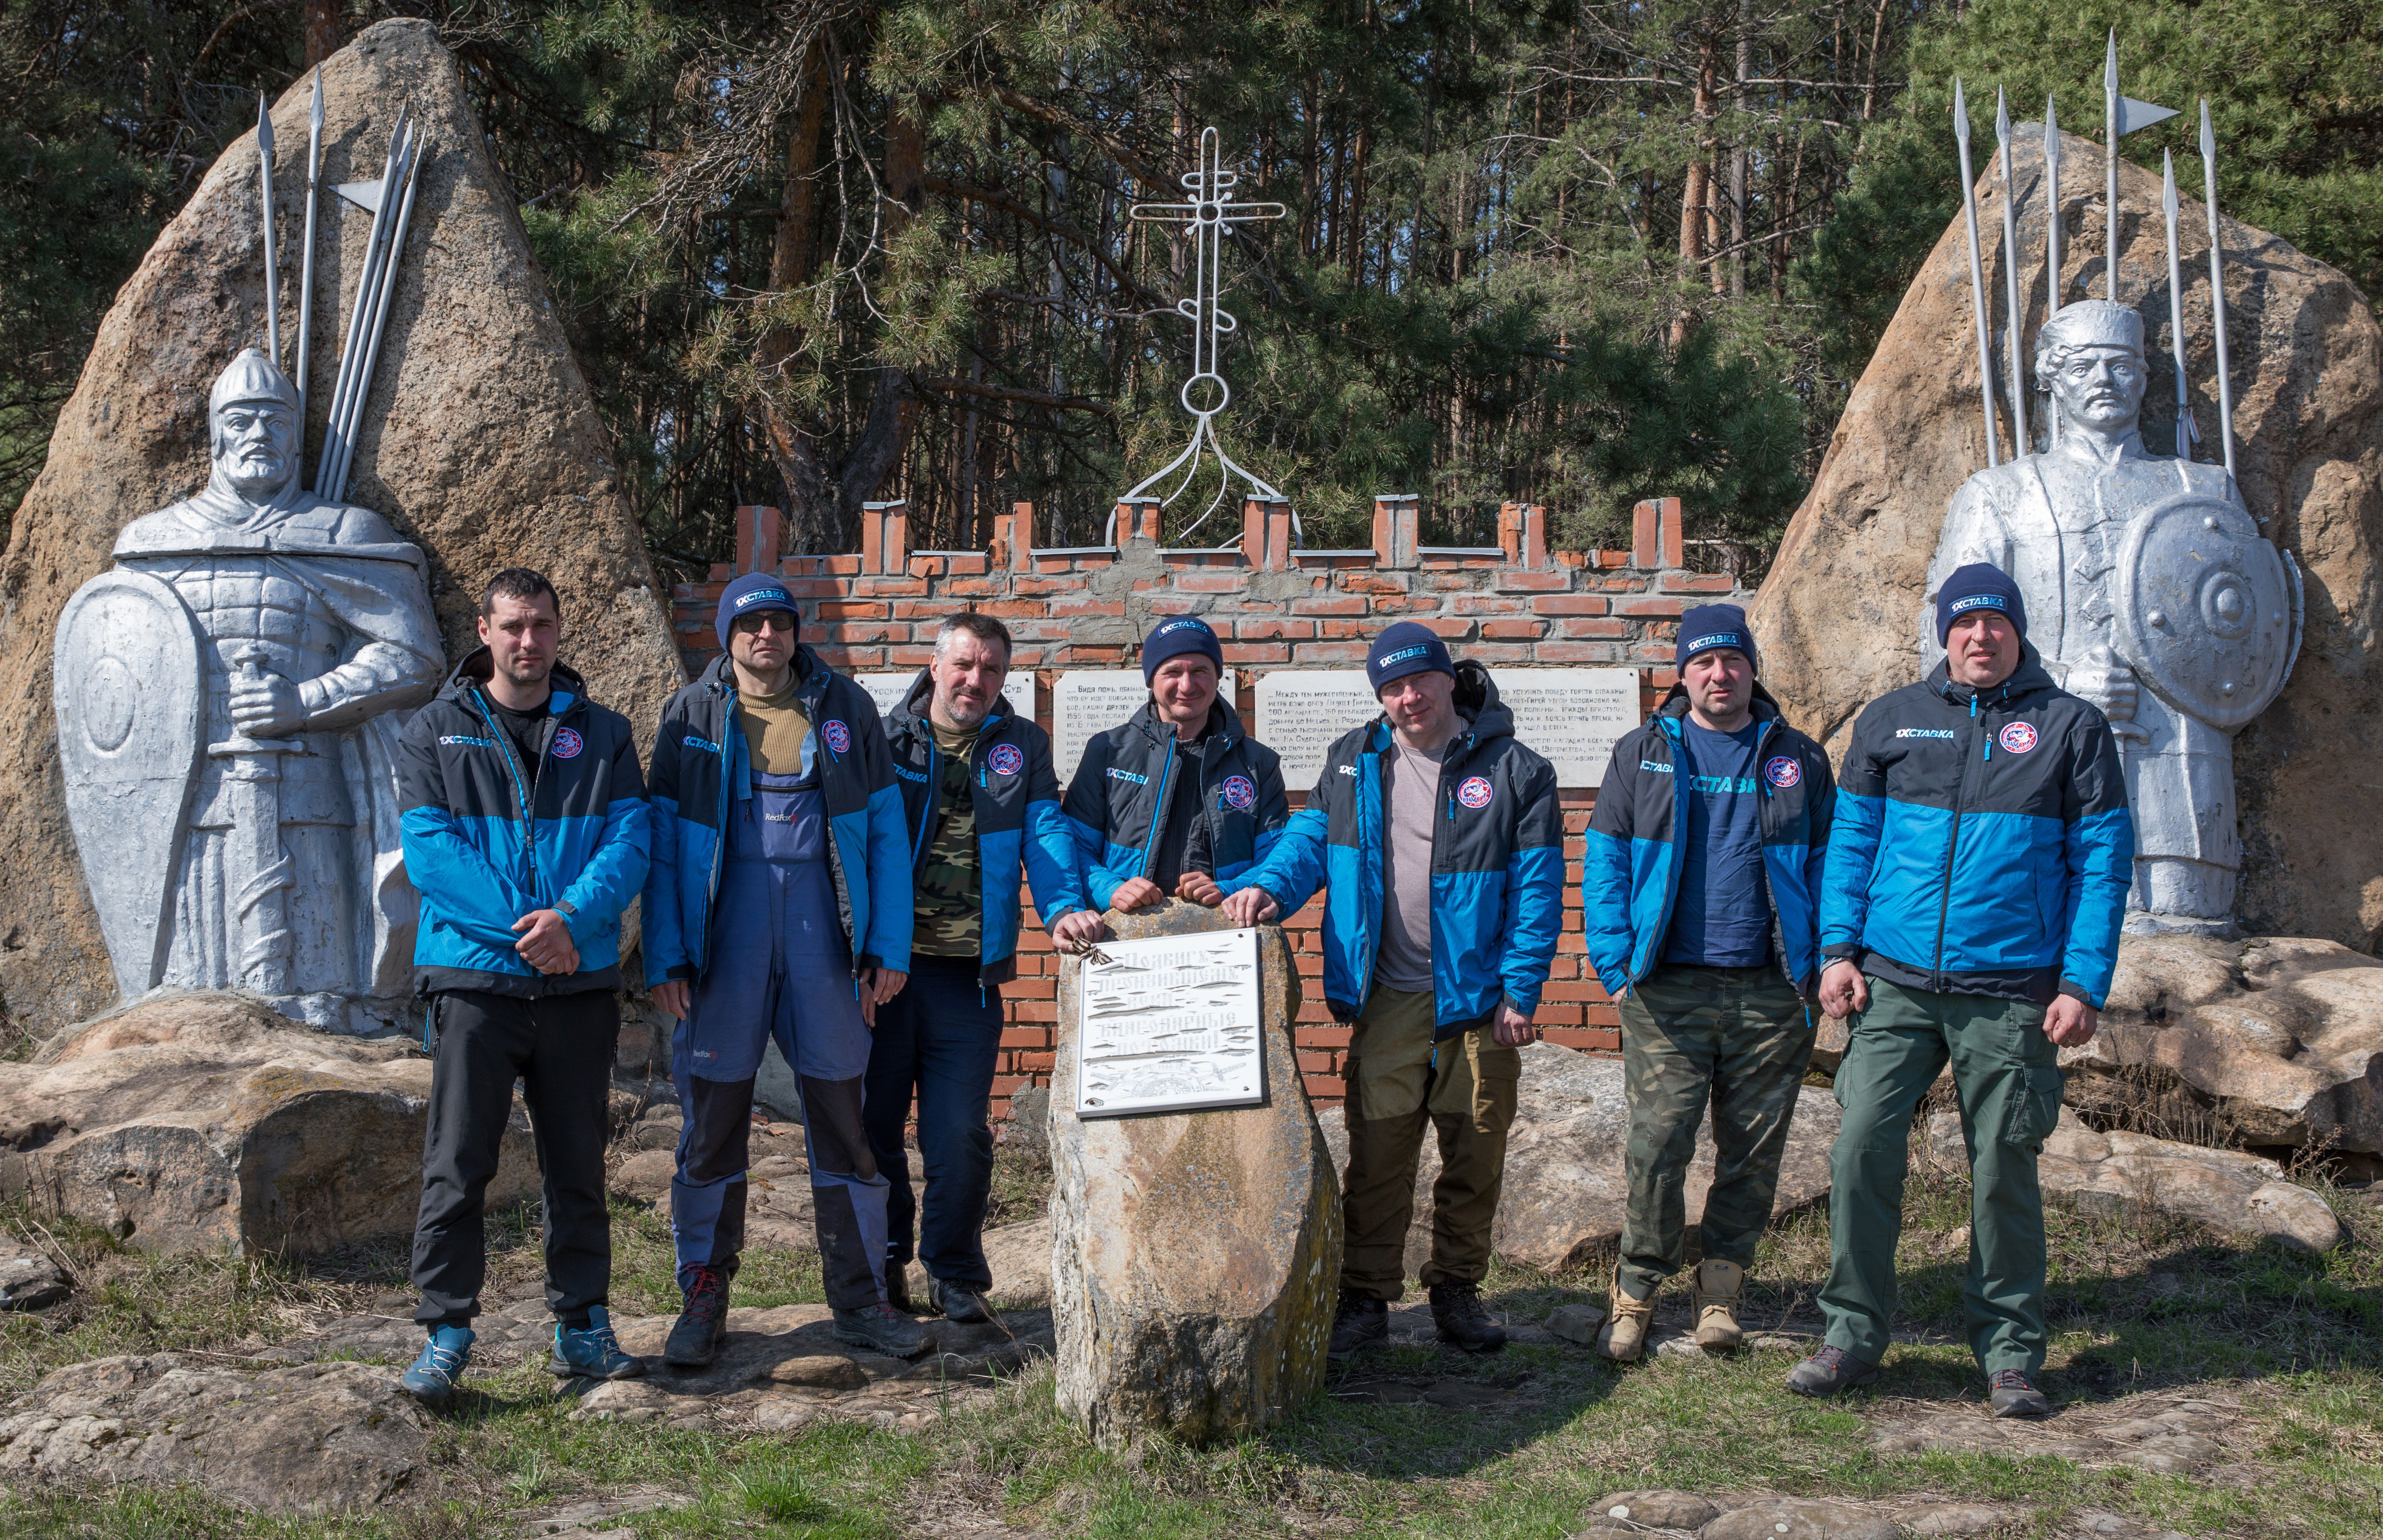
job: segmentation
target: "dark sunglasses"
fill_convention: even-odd
[[[757,634],[767,629],[793,634],[797,628],[798,621],[795,615],[783,611],[773,610],[736,617],[732,623],[732,629],[738,634]]]

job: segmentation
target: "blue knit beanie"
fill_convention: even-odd
[[[1988,563],[1973,563],[1957,568],[1945,582],[1936,598],[1936,627],[1940,647],[1946,644],[1951,624],[1960,615],[1982,608],[2003,611],[2023,641],[2028,629],[2023,600],[2017,585],[2004,573]]]
[[[772,574],[754,573],[737,577],[724,587],[717,610],[716,630],[721,648],[726,651],[734,621],[740,615],[777,610],[795,617],[798,638],[800,622],[799,610],[781,578]]]
[[[1687,609],[1681,616],[1675,650],[1675,669],[1683,670],[1691,659],[1705,651],[1734,649],[1740,651],[1759,675],[1759,667],[1756,646],[1742,608],[1733,604],[1719,604]]]
[[[1377,637],[1369,650],[1366,665],[1370,687],[1377,695],[1385,684],[1420,671],[1438,671],[1454,676],[1453,661],[1445,642],[1436,634],[1419,622],[1404,622],[1389,625]]]
[[[1146,684],[1153,683],[1157,670],[1169,659],[1196,652],[1209,659],[1221,680],[1224,666],[1220,643],[1212,629],[1198,617],[1185,616],[1162,620],[1142,643],[1141,657]]]

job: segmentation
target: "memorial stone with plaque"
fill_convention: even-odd
[[[1080,1063],[1075,1106],[1080,1117],[1094,1117],[1253,1104],[1264,1099],[1265,1058],[1259,1048],[1260,1017],[1256,930],[1241,930],[1219,934],[1109,943],[1083,966],[1079,1024]]]

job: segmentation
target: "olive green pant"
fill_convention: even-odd
[[[2041,1029],[2046,1007],[2035,1004],[1907,989],[1871,977],[1869,1007],[1852,1018],[1849,1044],[1834,1082],[1844,1121],[1833,1152],[1832,1266],[1819,1300],[1828,1324],[1826,1342],[1873,1364],[1883,1359],[1897,1300],[1895,1258],[1914,1109],[1950,1059],[1972,1177],[1971,1239],[1964,1293],[1970,1347],[1987,1374],[2006,1369],[2041,1370],[2047,1337],[2043,1312],[2046,1247],[2036,1160],[2059,1115],[2064,1083],[2055,1047]]]
[[[1699,1222],[1704,1257],[1748,1266],[1774,1204],[1780,1162],[1817,1032],[1804,1003],[1778,968],[1664,966],[1631,990],[1619,1005],[1629,1123],[1626,1160],[1628,1199],[1621,1241],[1622,1284],[1634,1299],[1646,1299],[1685,1263],[1685,1177],[1709,1103],[1713,1125],[1714,1172]]]
[[[1498,1043],[1488,1025],[1436,1043],[1433,994],[1376,987],[1354,1026],[1347,1060],[1349,1161],[1343,1179],[1345,1239],[1341,1287],[1354,1295],[1396,1301],[1403,1293],[1405,1248],[1423,1138],[1427,1126],[1437,1131],[1442,1165],[1433,1188],[1432,1254],[1421,1282],[1480,1281],[1487,1274],[1508,1134],[1515,1111],[1520,1059],[1518,1049]]]

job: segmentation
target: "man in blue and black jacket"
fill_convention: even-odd
[[[1703,1255],[1695,1276],[1696,1342],[1708,1349],[1737,1346],[1742,1285],[1774,1201],[1780,1162],[1816,1034],[1809,1004],[1820,975],[1818,903],[1834,792],[1829,763],[1819,745],[1788,725],[1757,681],[1758,652],[1741,608],[1718,604],[1685,612],[1674,654],[1680,678],[1651,721],[1620,739],[1602,780],[1584,846],[1583,886],[1586,949],[1607,992],[1619,1003],[1629,1117],[1627,1206],[1600,1352],[1631,1362],[1643,1353],[1657,1287],[1684,1264],[1685,1176],[1710,1102],[1716,1167],[1700,1222]]]
[[[906,1265],[916,1251],[929,1278],[926,1307],[957,1323],[985,1323],[992,1275],[981,1244],[994,1160],[988,1113],[1003,1025],[1000,986],[1015,978],[1021,876],[1031,882],[1037,907],[1047,918],[1083,906],[1074,840],[1060,813],[1049,735],[1030,718],[1009,712],[1001,694],[1012,653],[1008,630],[988,614],[967,612],[949,616],[939,628],[933,658],[888,720],[887,733],[913,852],[912,968],[907,989],[880,1010],[868,1071],[865,1121],[879,1168],[889,1179],[887,1278],[890,1302],[909,1311]],[[914,1094],[926,1186],[923,1207],[914,1200],[903,1145]]]
[[[448,1399],[467,1361],[485,1271],[483,1197],[496,1168],[518,1078],[528,1106],[542,1181],[548,1303],[556,1319],[552,1373],[621,1379],[640,1371],[615,1341],[606,1312],[611,1255],[603,1164],[616,1036],[622,914],[646,878],[650,836],[643,783],[627,721],[587,699],[581,678],[559,661],[559,604],[553,585],[537,572],[511,568],[495,575],[482,599],[477,647],[403,731],[399,766],[405,870],[421,899],[414,981],[429,1004],[425,1031],[434,1071],[412,1270],[429,1341],[401,1380],[408,1392],[435,1406]]]
[[[2036,1161],[2064,1099],[2058,1048],[2089,1041],[2111,982],[2131,869],[2133,835],[2121,758],[2108,723],[2096,708],[2056,687],[2026,641],[2026,614],[2016,585],[1982,562],[1957,569],[1939,589],[1935,620],[1946,657],[1923,682],[1886,695],[1860,713],[1846,757],[1821,903],[1823,1009],[1854,1021],[1834,1091],[1846,1113],[1833,1157],[1831,1274],[1819,1300],[1829,1324],[1823,1347],[1789,1375],[1790,1389],[1819,1396],[1875,1380],[1896,1302],[1895,1258],[1911,1118],[1917,1103],[1949,1060],[1971,1163],[1973,1202],[1966,1300],[1971,1348],[1987,1378],[1995,1416],[2041,1414],[2048,1404],[2034,1382],[2045,1354],[2045,1243]]]
[[[1435,1127],[1444,1164],[1434,1189],[1433,1258],[1422,1273],[1440,1337],[1474,1352],[1497,1351],[1506,1337],[1480,1303],[1521,1061],[1562,930],[1562,826],[1554,769],[1519,741],[1485,668],[1453,660],[1438,636],[1414,622],[1389,626],[1369,648],[1367,673],[1385,715],[1335,741],[1306,807],[1290,820],[1278,847],[1223,904],[1237,925],[1257,924],[1303,906],[1320,885],[1328,889],[1323,930],[1325,998],[1335,1018],[1353,1026],[1347,1057],[1349,1161],[1344,1177],[1345,1251],[1329,1352],[1340,1358],[1387,1340],[1387,1304],[1402,1294],[1404,1248],[1422,1136]]]
[[[765,1043],[773,1037],[799,1079],[814,1213],[833,1330],[841,1339],[902,1358],[925,1350],[925,1331],[889,1304],[883,1277],[888,1184],[871,1154],[861,1116],[874,1016],[908,981],[912,928],[909,846],[890,755],[872,698],[798,642],[798,610],[781,579],[754,573],[726,585],[716,620],[723,654],[665,706],[652,755],[654,854],[642,906],[646,979],[656,1005],[677,1020],[672,1066],[684,1114],[671,1216],[685,1307],[665,1345],[666,1362],[696,1368],[716,1357],[744,1237],[750,1111]]]

